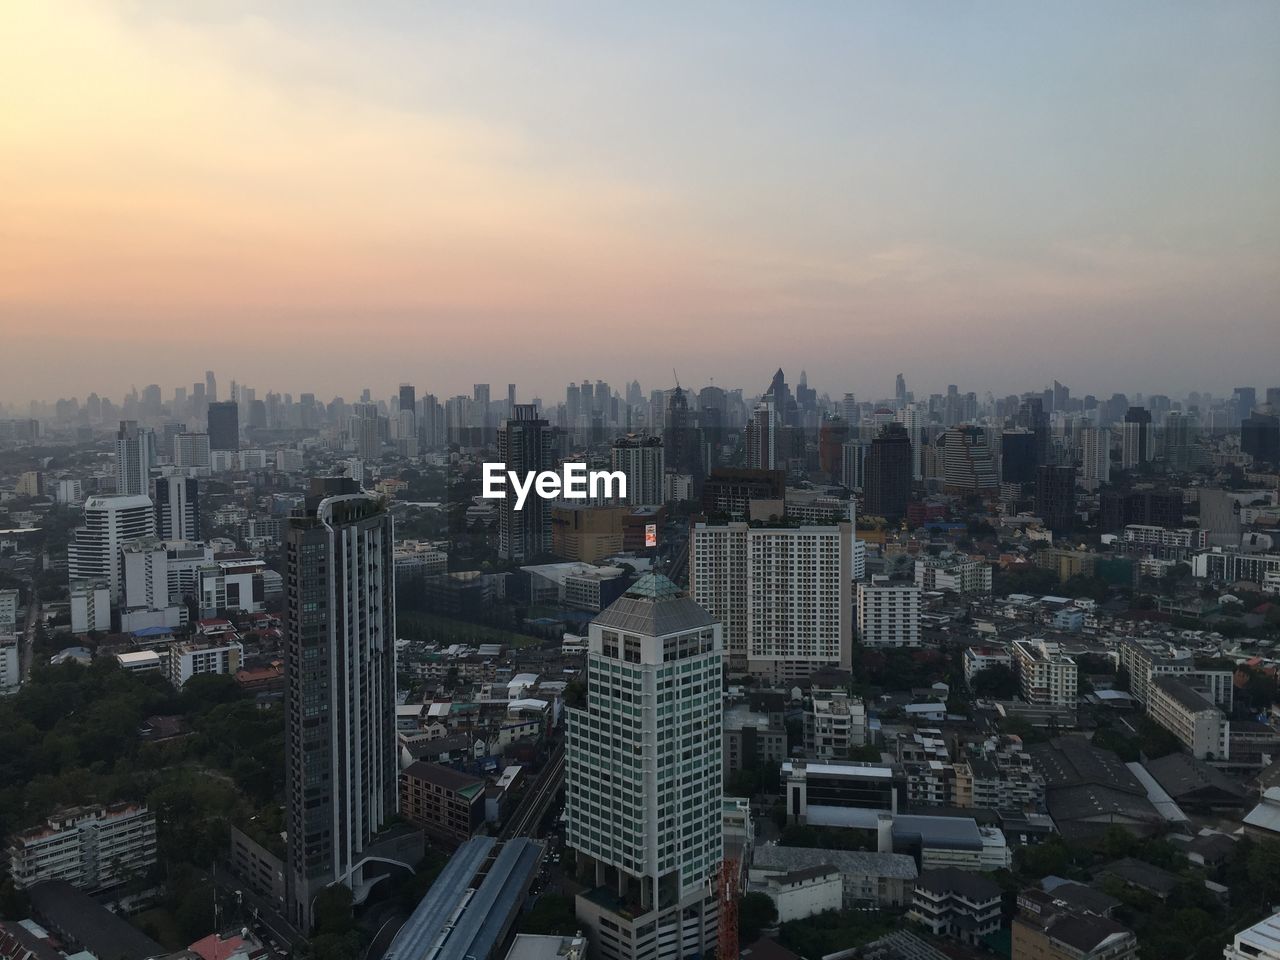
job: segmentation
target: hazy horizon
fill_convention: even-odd
[[[611,7],[556,2],[525,10],[409,5],[359,9],[336,3],[91,3],[15,0],[0,47],[9,77],[0,94],[0,328],[8,359],[0,399],[9,404],[97,393],[117,399],[132,386],[190,384],[209,368],[260,390],[389,396],[401,380],[444,398],[484,381],[556,402],[571,379],[639,380],[644,388],[709,382],[762,391],[776,366],[832,395],[891,396],[898,370],[918,396],[946,389],[1019,393],[1062,380],[1077,394],[1213,392],[1280,384],[1280,5],[1267,3],[734,5]]]

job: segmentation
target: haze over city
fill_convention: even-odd
[[[448,396],[479,380],[516,381],[531,395],[553,396],[583,374],[669,386],[673,362],[685,383],[734,383],[761,390],[772,367],[804,368],[820,388],[889,396],[893,369],[923,385],[1018,393],[1062,378],[1083,391],[1226,392],[1272,371],[1279,296],[1280,7],[1272,4],[895,5],[612,7],[557,3],[531,11],[294,4],[41,3],[16,0],[0,43],[7,81],[0,93],[0,315],[7,351],[24,362],[7,371],[0,398],[9,404],[94,391],[115,396],[154,380],[155,365],[191,355],[182,383],[211,365],[283,391],[318,388],[351,397],[368,384],[410,379]]]

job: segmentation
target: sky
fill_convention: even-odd
[[[100,0],[7,0],[0,53],[0,400],[15,402],[194,382],[208,368],[263,390],[389,396],[401,380],[442,396],[469,391],[473,382],[518,383],[521,396],[560,397],[569,379],[640,380],[644,388],[713,382],[762,390],[776,366],[832,395],[889,396],[898,370],[919,394],[950,384],[999,395],[1066,381],[1077,392],[1181,392],[1280,382],[1280,3],[1258,2],[985,2],[482,4]]]

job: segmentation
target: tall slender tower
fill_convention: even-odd
[[[286,892],[289,917],[303,931],[311,928],[313,896],[324,886],[340,881],[359,891],[373,838],[397,809],[398,756],[395,726],[395,615],[392,517],[383,505],[348,478],[315,478],[304,506],[291,518],[287,538],[286,686],[287,840]]]
[[[121,421],[116,440],[116,494],[123,496],[148,496],[150,492],[150,471],[156,460],[155,438],[154,431],[140,427],[136,420]]]
[[[550,426],[546,420],[538,418],[536,405],[516,404],[512,418],[504,421],[499,428],[497,440],[498,458],[508,471],[515,471],[522,476],[531,471],[541,471],[553,468]],[[506,560],[527,563],[550,550],[551,532],[549,504],[537,495],[527,498],[522,509],[517,511],[515,497],[511,495],[499,502],[499,556]]]
[[[576,915],[590,935],[593,956],[606,960],[628,960],[660,954],[673,960],[707,955],[716,946],[718,914],[715,881],[722,856],[722,641],[720,624],[666,577],[646,574],[597,618],[589,631],[587,708],[569,710],[566,756],[567,844],[577,851],[578,878],[590,889],[576,898]]]
[[[179,476],[159,477],[155,484],[156,535],[162,540],[198,540],[200,536],[201,517],[199,503],[199,483],[197,479]]]

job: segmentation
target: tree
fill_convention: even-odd
[[[1019,693],[1019,680],[1009,666],[1002,664],[995,664],[975,673],[970,680],[970,688],[976,697],[1004,700],[1014,699]]]
[[[573,899],[567,896],[554,894],[543,894],[537,901],[533,908],[523,916],[520,927],[520,932],[528,934],[555,935],[565,936],[574,934],[578,929]]]
[[[740,946],[747,946],[758,940],[763,929],[776,923],[778,916],[777,908],[772,898],[761,892],[749,892],[740,899],[738,912],[739,940]]]

